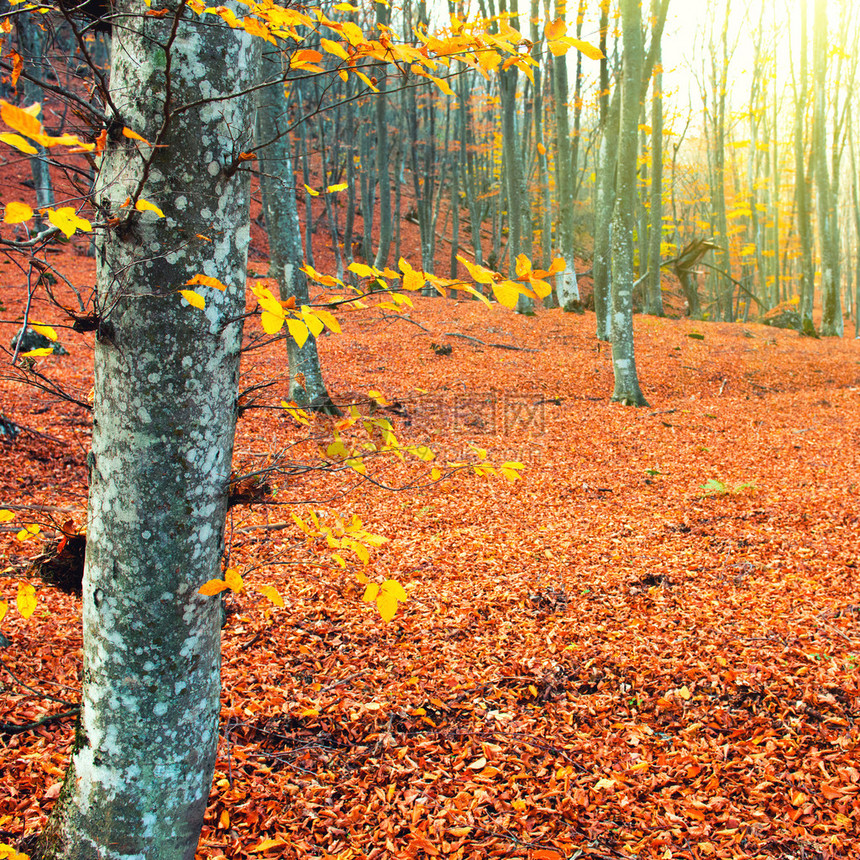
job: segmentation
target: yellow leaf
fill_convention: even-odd
[[[142,212],[149,211],[156,213],[159,218],[165,217],[163,211],[156,205],[144,199],[138,199],[135,205],[135,209]]]
[[[205,298],[193,290],[179,290],[180,295],[192,306],[199,309],[205,309]]]
[[[341,333],[341,328],[336,318],[328,311],[321,309],[314,309],[314,313],[333,333]]]
[[[32,615],[36,607],[35,587],[29,583],[19,582],[18,586],[16,603],[19,613],[26,619]]]
[[[39,526],[35,524],[27,524],[16,535],[17,540],[23,542],[28,540],[34,536],[40,533],[41,530]]]
[[[300,717],[308,718],[311,717],[319,716],[319,710],[315,708],[309,708],[300,712]]]
[[[4,132],[0,134],[0,140],[26,154],[31,155],[37,154],[39,150],[21,136],[14,133]]]
[[[30,327],[35,331],[52,341],[56,341],[58,338],[56,331],[50,326],[31,322]]]
[[[553,258],[553,259],[549,269],[546,273],[547,276],[551,276],[557,273],[564,271],[566,267],[566,263],[564,259],[560,257]]]
[[[277,589],[272,586],[264,586],[258,587],[257,590],[273,604],[280,607],[284,607],[284,601]]]
[[[499,283],[492,282],[492,290],[498,302],[509,309],[516,309],[520,291],[512,281],[504,281]]]
[[[380,589],[379,585],[376,583],[369,583],[367,586],[361,600],[367,603],[373,602],[378,596]]]
[[[281,405],[298,424],[309,425],[309,418],[307,412],[297,407],[297,405],[293,402],[282,401]],[[297,519],[294,514],[294,519]]]
[[[349,265],[348,270],[363,278],[375,277],[379,273],[374,268],[358,262],[353,262]]]
[[[492,305],[487,297],[470,285],[466,284],[460,284],[459,287],[481,301],[488,306]]]
[[[63,233],[68,238],[72,236],[77,230],[88,232],[92,232],[92,224],[86,219],[80,218],[73,207],[62,207],[56,210],[52,209],[46,209],[49,221]]]
[[[31,138],[38,138],[43,132],[41,122],[37,119],[42,105],[36,103],[26,108],[20,108],[4,100],[0,100],[0,117],[13,130]]]
[[[347,545],[355,552],[361,562],[366,565],[369,561],[369,551],[363,544],[357,541],[349,541]]]
[[[532,273],[532,264],[528,257],[524,254],[521,254],[516,257],[515,266],[516,274],[518,278],[526,278]]]
[[[685,685],[677,691],[680,697],[685,700],[690,700],[692,694],[687,686]]]
[[[0,509],[0,523],[9,522],[15,518],[15,513],[7,509]]]
[[[268,25],[256,18],[247,15],[242,21],[245,31],[250,35],[264,39],[273,44],[278,44]]]
[[[213,596],[218,594],[225,590],[229,587],[225,581],[217,578],[216,579],[212,579],[203,584],[198,590],[199,593],[205,596]]]
[[[6,614],[8,610],[8,604],[4,601],[0,601],[0,621],[1,623]]]
[[[610,789],[614,789],[616,785],[616,781],[612,778],[601,778],[594,786],[595,790]]]
[[[314,337],[318,337],[324,329],[323,321],[317,316],[316,312],[306,305],[302,305],[301,308],[302,319]]]
[[[555,40],[565,35],[568,27],[562,17],[546,24],[544,32],[547,39],[550,40]]]
[[[387,406],[391,404],[379,391],[375,390],[369,390],[367,393],[371,398],[381,406]]]
[[[124,127],[122,131],[123,136],[127,138],[140,141],[146,143],[150,145],[148,140],[132,130],[128,127]]]
[[[268,851],[274,848],[279,848],[284,846],[287,844],[284,840],[276,839],[263,839],[258,845],[251,849],[249,853],[260,853]]]
[[[227,286],[214,277],[207,276],[203,274],[197,274],[187,281],[185,285],[201,285],[211,287],[219,290],[223,292],[227,289]]]
[[[345,568],[346,566],[346,562],[339,553],[333,553],[331,556],[332,560],[336,562],[340,567]]]
[[[243,587],[243,580],[241,575],[237,569],[233,568],[228,568],[225,573],[224,580],[226,584],[233,592],[237,593],[241,591]]]
[[[479,265],[470,262],[461,256],[457,256],[457,260],[465,266],[471,276],[476,282],[489,285],[495,283],[495,277],[493,272]]]
[[[326,188],[326,193],[334,193],[345,190],[349,187],[347,182],[331,185]]]
[[[285,319],[282,311],[280,314],[273,313],[269,311],[263,311],[261,315],[261,324],[264,330],[268,334],[273,335],[280,331],[284,325]]]
[[[314,196],[314,197],[319,196],[319,192],[312,188],[306,184],[303,184],[306,191],[309,195]]]
[[[325,275],[317,272],[312,266],[305,264],[307,265],[301,267],[301,270],[311,279],[326,286],[334,286],[341,283],[335,276]]]
[[[388,623],[393,619],[396,614],[398,602],[394,597],[387,592],[381,592],[376,601],[378,610],[384,622]]]
[[[354,70],[354,74],[356,74],[366,85],[372,92],[378,93],[379,89],[368,76],[358,70]]]
[[[531,693],[533,697],[537,697],[538,695],[538,691],[536,686],[532,684],[528,686],[528,689],[530,693]]]
[[[21,354],[26,357],[41,357],[53,354],[53,347],[43,347],[30,350]]]
[[[4,223],[11,224],[16,224],[28,221],[33,215],[33,211],[31,207],[24,203],[16,201],[12,201],[5,205],[4,218]]]
[[[383,583],[381,590],[390,594],[398,601],[402,602],[408,600],[408,595],[402,585],[397,580],[389,579]]]
[[[302,348],[309,335],[308,327],[301,321],[291,317],[286,320],[288,328],[290,334],[299,347]]]
[[[575,48],[590,59],[597,60],[604,58],[604,54],[598,47],[594,46],[589,43],[579,39],[571,38],[570,41],[571,46]]]

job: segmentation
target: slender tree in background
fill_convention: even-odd
[[[115,31],[110,97],[126,124],[153,144],[130,152],[128,139],[108,137],[95,196],[100,209],[126,225],[108,232],[99,246],[97,287],[100,335],[95,344],[95,392],[83,606],[82,709],[70,767],[43,840],[44,856],[86,860],[138,857],[193,858],[209,794],[217,745],[220,702],[220,600],[197,593],[202,583],[220,575],[235,424],[249,226],[249,173],[237,168],[237,154],[252,147],[253,87],[259,73],[258,49],[250,37],[213,16],[202,27],[177,3],[161,18],[143,17],[136,2],[122,0],[115,7],[124,24]],[[190,307],[176,291],[201,272],[227,286],[208,290],[205,312]],[[123,208],[127,199],[157,204],[166,216]],[[201,99],[200,81],[207,81],[207,98]]]
[[[575,250],[574,243],[574,167],[571,151],[571,133],[569,120],[568,101],[570,97],[566,53],[554,57],[552,62],[555,106],[556,156],[555,166],[557,205],[557,239],[558,251],[565,261],[565,270],[556,277],[556,288],[558,301],[561,307],[580,298],[574,263]],[[564,22],[566,14],[566,0],[556,0],[555,7],[556,20]]]
[[[18,48],[24,68],[32,77],[28,76],[21,79],[22,93],[26,104],[43,101],[43,90],[34,80],[44,80],[50,67],[44,56],[44,33],[35,15],[15,15]],[[55,198],[49,167],[47,150],[40,142],[35,145],[37,152],[29,157],[37,206],[40,209],[54,206]],[[37,225],[43,223],[41,214],[36,221]]]
[[[807,0],[800,0],[800,49],[797,69],[792,65],[793,106],[794,112],[793,141],[795,197],[795,215],[800,246],[800,267],[799,278],[800,312],[803,318],[811,323],[814,300],[815,263],[811,205],[811,183],[807,165],[807,154],[805,134],[809,88],[808,67],[808,15]]]
[[[821,283],[822,311],[821,334],[842,337],[843,326],[839,272],[839,243],[836,202],[832,184],[838,179],[831,176],[828,160],[828,148],[826,124],[827,112],[826,82],[828,57],[827,10],[827,0],[815,0],[814,13],[813,48],[814,65],[813,72],[814,94],[812,149],[811,160],[817,195],[818,230],[821,262]]]
[[[714,252],[716,268],[711,270],[716,318],[728,321],[732,320],[732,300],[734,285],[731,279],[731,265],[725,192],[726,180],[726,120],[729,85],[729,66],[733,51],[729,46],[729,25],[731,9],[731,0],[726,0],[725,13],[719,33],[719,47],[712,39],[710,47],[710,71],[709,92],[711,101],[707,111],[711,153],[710,172],[712,236],[717,248]]]
[[[611,260],[612,308],[612,356],[615,385],[612,399],[627,405],[643,406],[647,404],[639,385],[636,369],[633,339],[632,309],[635,209],[638,197],[637,190],[638,131],[644,55],[641,14],[639,0],[621,0],[623,59],[619,121],[616,194],[612,224]]]
[[[598,340],[609,341],[611,336],[610,312],[610,249],[612,210],[614,203],[616,164],[618,145],[618,123],[620,111],[620,90],[616,86],[610,99],[609,91],[610,81],[607,36],[609,25],[609,0],[601,0],[600,35],[600,47],[604,56],[600,63],[599,96],[601,136],[596,168],[597,179],[594,197],[593,296],[596,319],[596,332]]]
[[[662,295],[661,266],[661,251],[663,236],[663,105],[661,52],[660,39],[655,37],[653,29],[658,23],[659,0],[652,0],[651,6],[652,28],[652,42],[655,46],[655,63],[652,84],[651,131],[650,228],[648,234],[645,299],[644,308],[646,313],[660,316],[664,315]]]
[[[389,155],[390,146],[387,121],[386,70],[383,65],[376,86],[379,92],[373,102],[375,111],[374,115],[376,138],[376,173],[379,190],[379,241],[373,265],[381,269],[387,264],[390,251],[393,232],[392,227],[390,170]],[[381,33],[387,29],[390,19],[390,8],[388,3],[378,2],[375,4],[377,30]]]
[[[292,299],[297,307],[310,304],[307,279],[301,268],[304,260],[291,152],[287,103],[284,93],[285,72],[281,48],[267,43],[261,55],[261,78],[257,93],[257,138],[263,211],[269,240],[270,274],[277,280],[280,298],[285,301]],[[285,337],[288,358],[289,398],[299,406],[331,413],[339,412],[332,402],[323,380],[316,339],[310,332],[301,347],[293,337]]]

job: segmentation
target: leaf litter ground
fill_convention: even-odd
[[[860,345],[853,340],[813,340],[770,328],[636,317],[637,359],[650,408],[636,410],[611,404],[612,374],[607,347],[594,341],[594,318],[541,309],[533,319],[469,301],[418,298],[405,319],[370,311],[342,314],[344,334],[320,342],[326,377],[335,400],[371,410],[367,390],[380,390],[391,404],[383,410],[401,441],[430,445],[440,460],[474,459],[468,443],[487,449],[491,461],[520,460],[527,467],[518,483],[461,474],[430,486],[425,463],[369,462],[368,473],[388,490],[345,470],[273,476],[274,503],[241,505],[231,510],[231,559],[250,585],[275,584],[287,602],[277,610],[251,590],[232,599],[224,635],[222,733],[214,788],[197,857],[433,857],[854,858],[860,845],[858,503],[860,432]],[[1,445],[0,505],[16,510],[16,523],[3,525],[0,596],[13,604],[17,585],[40,546],[15,540],[18,522],[39,522],[49,537],[68,519],[84,524],[89,419],[86,410],[4,378],[1,414],[28,429]],[[80,686],[80,600],[40,587],[38,610],[27,623],[11,608],[5,619],[0,721],[19,724],[68,709]],[[19,733],[4,730],[0,752],[0,836],[7,842],[41,829],[58,792],[73,735],[71,719]],[[278,408],[249,408],[240,420],[234,466],[244,475],[286,450],[294,464],[315,461],[308,434]],[[322,542],[309,544],[289,516],[310,509],[327,518],[360,516],[365,528],[390,539],[362,564],[341,571]],[[40,359],[37,367],[85,400],[91,384],[92,338],[67,335],[70,356]],[[284,393],[283,344],[248,352],[243,385],[281,380],[250,406],[275,407]],[[402,582],[411,596],[389,625],[362,601],[356,570]],[[20,313],[21,293],[4,287],[7,320]],[[92,283],[92,260],[73,257],[81,283]],[[331,420],[318,417],[311,428],[316,437],[331,438]],[[260,343],[259,324],[250,322],[248,342]],[[437,355],[430,344],[452,346],[451,355]]]

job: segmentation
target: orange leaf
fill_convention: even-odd
[[[148,140],[131,129],[125,126],[122,131],[123,136],[127,138],[140,141],[151,145]]]

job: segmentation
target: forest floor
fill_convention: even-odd
[[[429,464],[414,458],[368,463],[369,482],[348,470],[271,477],[269,502],[234,507],[229,521],[230,564],[242,570],[247,586],[275,585],[287,603],[279,610],[251,589],[233,597],[223,637],[223,736],[198,858],[569,858],[856,858],[860,852],[860,549],[860,341],[810,338],[765,327],[636,316],[637,363],[649,408],[614,406],[609,350],[594,339],[595,316],[540,309],[533,318],[470,301],[418,297],[402,318],[380,310],[342,312],[343,333],[321,338],[322,365],[334,400],[370,414],[372,389],[391,402],[374,416],[388,418],[401,442],[428,445],[441,462],[476,460],[473,445],[488,450],[488,463],[523,462],[521,481],[459,473],[433,484]],[[10,605],[1,628],[12,644],[0,650],[0,722],[17,725],[66,710],[80,695],[80,599],[39,586],[37,610],[27,622],[15,610],[15,594],[31,559],[67,520],[84,527],[89,413],[48,391],[23,386],[7,368],[0,380],[0,413],[25,429],[0,441],[0,506],[17,514],[0,532],[0,597]],[[25,732],[0,732],[0,842],[40,831],[57,796],[73,737],[73,721],[65,718]],[[285,392],[283,343],[247,352],[242,384],[273,383],[240,419],[235,456],[237,473],[252,472],[288,448],[291,462],[313,466],[335,430],[332,418],[318,417],[302,428],[277,406]],[[312,511],[327,523],[360,517],[366,530],[387,538],[364,566],[349,554],[341,570],[323,541],[308,541],[290,517]],[[85,403],[92,384],[93,337],[58,328],[69,355],[37,359],[37,368]],[[360,570],[374,580],[397,579],[410,595],[389,624],[361,599]],[[21,275],[6,266],[2,277],[4,347],[24,309]],[[75,284],[93,284],[93,261],[68,247],[61,262]],[[39,523],[43,534],[23,543],[15,535],[23,523]],[[40,321],[62,325],[57,309],[38,305]],[[247,324],[248,344],[260,342],[259,320]],[[451,346],[451,355],[437,355],[431,344]]]

